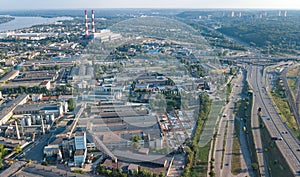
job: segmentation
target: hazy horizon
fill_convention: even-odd
[[[46,10],[79,9],[86,9],[84,8],[93,9],[140,9],[138,8],[147,9],[275,9],[279,9],[300,10],[300,1],[288,0],[254,0],[250,1],[244,0],[240,0],[235,2],[226,0],[212,0],[208,1],[204,0],[185,0],[184,2],[181,0],[124,0],[97,1],[75,0],[45,0],[41,1],[31,0],[1,0],[0,5],[0,11],[19,10]]]

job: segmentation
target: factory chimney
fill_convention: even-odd
[[[95,27],[94,16],[95,18],[94,14],[94,10],[92,10],[92,32],[94,35],[95,31]]]
[[[20,135],[18,127],[17,121],[15,121],[16,130],[17,136],[18,141],[20,139]]]
[[[43,118],[41,119],[42,127],[42,131],[43,135],[45,135],[45,131],[44,122]]]
[[[85,36],[87,37],[89,35],[88,28],[88,13],[86,9],[85,12]]]

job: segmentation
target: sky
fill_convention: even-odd
[[[200,8],[252,8],[275,9],[300,9],[300,0],[0,0],[0,10],[19,10],[42,9],[71,9],[94,8],[191,8],[195,9]]]

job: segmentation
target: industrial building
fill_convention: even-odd
[[[19,71],[17,70],[13,70],[11,71],[6,74],[0,79],[0,83],[6,82],[7,81],[12,80],[19,75]]]
[[[74,138],[75,142],[75,146],[74,161],[75,164],[78,165],[82,166],[84,164],[86,157],[87,153],[86,140],[86,133],[84,132],[76,132]]]
[[[57,117],[61,115],[62,115],[68,111],[68,103],[66,102],[60,102],[62,103],[52,104],[29,104],[21,105],[17,106],[13,113],[18,115],[27,114],[40,115],[38,114],[45,115],[49,115],[54,114],[56,118]]]
[[[87,156],[87,147],[86,136],[86,132],[79,131],[81,132],[75,132],[74,136],[70,138],[64,137],[66,138],[56,138],[56,140],[47,146],[44,147],[44,151],[45,159],[46,161],[55,163],[57,161],[62,160],[68,162],[69,166],[83,166],[84,163]]]
[[[28,101],[29,97],[29,95],[19,95],[16,99],[10,102],[9,105],[5,106],[4,108],[0,110],[0,125],[5,124],[8,120],[13,115],[13,111],[18,107],[16,106],[22,105]]]
[[[91,34],[89,33],[88,18],[88,13],[86,9],[85,12],[85,36],[84,34],[85,39],[95,40],[99,40],[101,42],[106,42],[116,40],[122,38],[121,34],[114,33],[111,31],[107,29],[101,30],[98,32],[96,32],[95,21],[95,17],[94,10],[92,10],[92,30]]]

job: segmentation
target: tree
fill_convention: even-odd
[[[137,135],[132,135],[134,136],[131,136],[130,140],[133,142],[139,143],[141,139],[141,137]]]
[[[139,149],[140,147],[140,145],[141,137],[137,135],[133,135],[130,139],[132,141],[132,145],[135,149]]]
[[[23,150],[22,149],[20,145],[16,145],[18,146],[14,147],[13,151],[17,153],[19,153]]]
[[[251,165],[254,170],[258,170],[259,168],[258,163],[252,163]]]
[[[69,111],[73,111],[76,105],[75,100],[72,98],[71,97],[68,101],[68,109]]]

